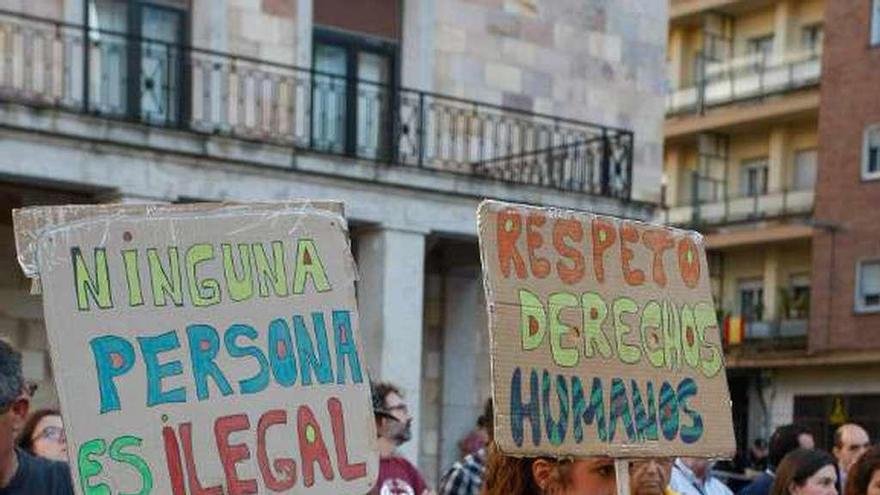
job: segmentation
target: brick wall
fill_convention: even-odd
[[[880,258],[880,224],[877,211],[880,204],[880,181],[862,181],[860,172],[864,130],[867,125],[880,122],[880,100],[876,91],[880,83],[880,47],[869,47],[870,5],[869,0],[837,0],[827,3],[819,130],[820,136],[820,162],[816,191],[815,217],[818,222],[836,225],[839,229],[833,234],[820,230],[814,238],[813,278],[810,346],[811,350],[880,348],[880,314],[857,314],[854,310],[857,260],[868,258]]]

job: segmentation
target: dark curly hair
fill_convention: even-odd
[[[376,416],[386,416],[389,414],[387,410],[386,399],[392,392],[403,398],[403,393],[399,387],[389,382],[375,382],[371,384],[373,410]]]

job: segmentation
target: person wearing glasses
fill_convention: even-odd
[[[391,383],[384,382],[372,384],[373,406],[378,438],[380,461],[378,480],[371,494],[376,495],[433,495],[419,471],[406,459],[396,454],[397,448],[412,438],[411,428],[413,419],[410,415],[401,390]]]
[[[48,459],[67,462],[67,444],[61,416],[59,411],[55,409],[42,409],[33,413],[26,423],[18,442],[20,448],[34,455]]]
[[[0,338],[0,495],[21,495],[32,494],[55,495],[70,495],[74,494],[68,464],[37,457],[18,447],[15,440],[23,433],[30,406],[30,394],[22,375],[21,354],[5,341]]]

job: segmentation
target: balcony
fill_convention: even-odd
[[[687,22],[697,23],[700,19],[700,15],[709,12],[734,12],[741,13],[745,11],[754,10],[765,7],[771,3],[767,0],[671,0],[669,16],[671,21],[676,23]]]
[[[777,359],[783,356],[791,355],[796,356],[805,352],[808,344],[808,337],[809,321],[805,319],[785,319],[774,321],[757,321],[744,323],[745,331],[743,338],[740,342],[732,342],[725,337],[724,346],[729,368],[754,367],[769,359]]]
[[[298,152],[327,154],[375,163],[377,167],[399,167],[630,200],[634,138],[631,131],[427,92],[335,75],[330,73],[231,54],[0,10],[0,101],[185,132],[290,147]]]
[[[801,215],[807,215],[812,212],[814,203],[814,191],[810,189],[802,190],[784,190],[757,195],[730,196],[694,202],[692,205],[674,206],[665,209],[662,214],[664,223],[682,226],[701,227],[755,221]]]
[[[667,115],[701,112],[708,108],[747,100],[763,98],[817,85],[821,75],[821,53],[813,51],[788,53],[781,57],[771,57],[767,60],[763,59],[762,54],[753,54],[722,62],[705,62],[705,77],[695,85],[671,91],[667,96],[666,105]]]

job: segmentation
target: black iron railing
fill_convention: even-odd
[[[634,137],[630,131],[346,77],[278,63],[0,10],[0,99],[197,132],[291,146],[303,150],[336,154],[398,166],[417,167],[511,182],[630,199]]]

